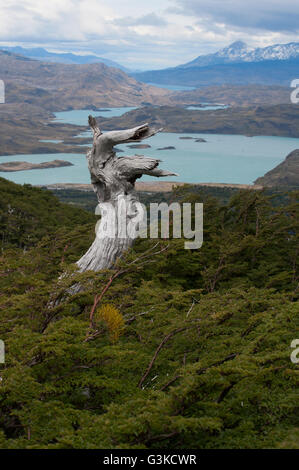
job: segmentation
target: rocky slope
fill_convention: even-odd
[[[255,183],[259,185],[277,187],[299,187],[299,149],[296,149],[288,155],[284,161],[273,169],[265,174],[264,176],[257,179]]]

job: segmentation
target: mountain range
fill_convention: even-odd
[[[94,55],[83,55],[71,53],[62,53],[50,52],[43,48],[26,48],[19,46],[2,46],[3,50],[14,54],[44,62],[75,65],[104,64],[109,67],[117,68],[129,74],[138,81],[146,83],[154,83],[162,85],[183,85],[197,88],[204,86],[217,86],[225,84],[238,85],[255,84],[289,86],[292,79],[297,78],[299,71],[299,42],[293,42],[286,44],[277,44],[261,48],[252,48],[242,41],[237,41],[214,53],[200,56],[189,62],[170,68],[140,72],[132,72],[118,63],[108,59]]]
[[[241,41],[237,41],[213,54],[202,55],[191,61],[174,67],[160,70],[155,70],[131,74],[138,80],[148,83],[154,83],[166,85],[185,85],[194,87],[198,87],[210,85],[235,84],[240,85],[242,84],[285,85],[289,86],[292,79],[296,78],[299,73],[299,43],[294,42],[287,44],[278,44],[261,48],[251,48]]]
[[[260,62],[270,60],[284,60],[299,59],[299,43],[294,42],[287,44],[279,44],[268,46],[264,48],[250,48],[244,41],[237,41],[215,53],[200,56],[190,62],[177,66],[180,68],[184,68],[213,65],[217,65],[230,63],[253,62]]]
[[[81,64],[102,63],[110,67],[114,67],[127,72],[130,70],[128,69],[118,63],[108,59],[94,55],[84,55],[69,53],[60,53],[50,52],[43,48],[24,48],[20,46],[9,47],[7,46],[1,46],[1,49],[17,54],[34,59],[47,62],[54,62],[66,64]]]

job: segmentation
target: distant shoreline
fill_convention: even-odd
[[[135,186],[137,191],[142,192],[168,192],[172,191],[174,187],[179,186],[184,186],[185,184],[193,186],[211,187],[220,188],[250,189],[251,190],[262,190],[264,186],[253,184],[252,185],[246,184],[220,183],[195,183],[173,182],[162,181],[162,182],[154,182],[137,182]],[[41,187],[46,188],[50,190],[65,190],[69,189],[85,191],[93,191],[92,184],[65,183],[53,183],[55,184],[41,185],[36,185],[37,187]]]
[[[15,161],[3,162],[0,166],[0,172],[10,172],[27,171],[45,169],[50,169],[69,166],[74,166],[71,162],[56,159],[48,162],[36,163],[38,164],[24,161]]]

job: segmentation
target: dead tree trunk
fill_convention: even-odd
[[[88,165],[91,176],[91,181],[100,206],[106,213],[96,232],[96,237],[90,248],[77,263],[81,272],[89,270],[98,271],[102,269],[109,269],[115,262],[133,243],[136,237],[132,228],[136,214],[136,205],[138,197],[134,187],[137,178],[141,178],[143,174],[159,177],[168,176],[177,176],[177,174],[157,168],[160,160],[137,155],[133,156],[117,157],[113,147],[118,144],[133,142],[138,142],[155,134],[161,130],[150,130],[148,123],[131,129],[102,133],[97,125],[95,118],[89,115],[89,123],[94,133],[93,148],[87,154]],[[121,219],[121,227],[118,226]],[[127,230],[129,223],[131,228]]]

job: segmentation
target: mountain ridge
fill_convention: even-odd
[[[123,66],[117,62],[92,54],[85,55],[75,54],[70,52],[60,53],[51,52],[46,49],[40,47],[32,48],[25,48],[21,46],[0,46],[0,50],[8,51],[9,52],[33,59],[41,61],[58,63],[67,64],[80,64],[103,63],[110,67],[118,68],[126,72],[129,72],[129,69]]]

